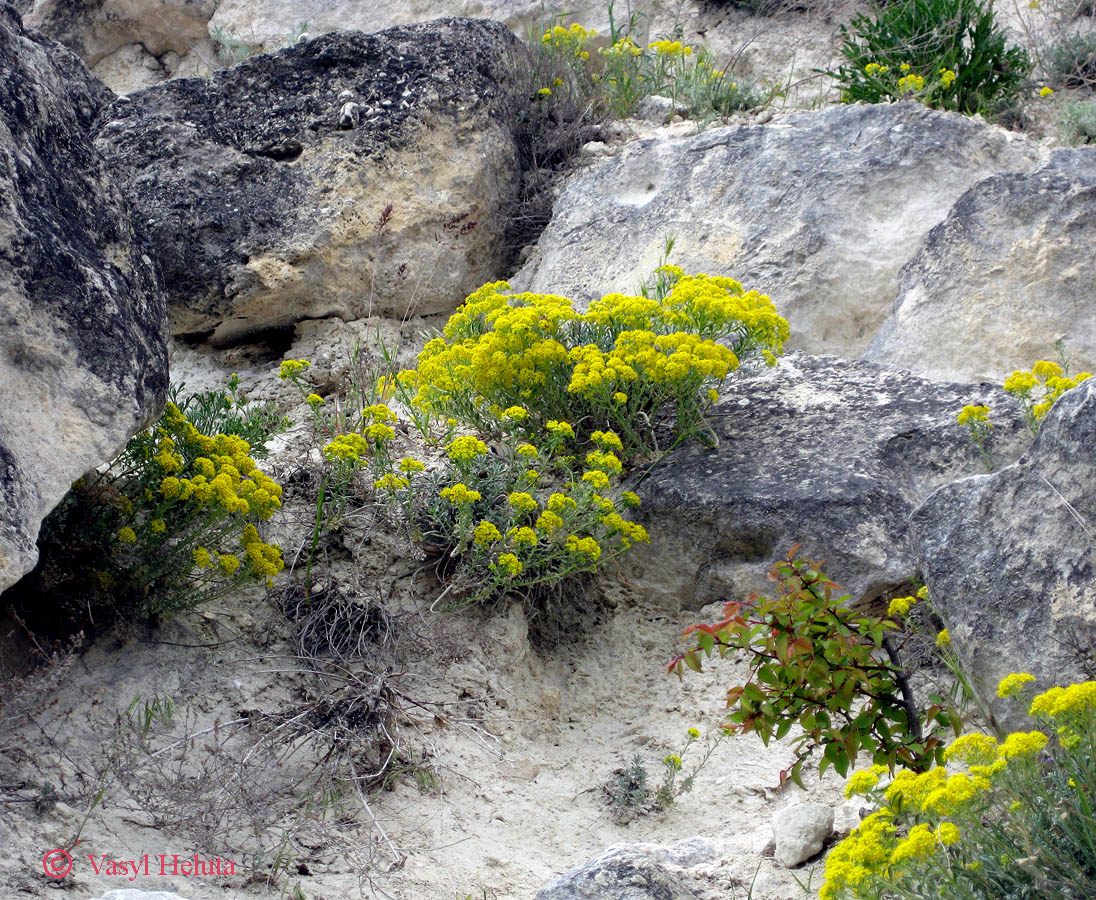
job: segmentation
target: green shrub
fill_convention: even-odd
[[[256,525],[280,509],[282,488],[257,467],[248,442],[236,434],[202,433],[182,409],[208,425],[231,419],[235,428],[257,428],[255,420],[243,421],[223,405],[223,395],[217,392],[197,401],[169,402],[158,424],[131,439],[119,456],[106,467],[83,477],[44,522],[39,540],[40,560],[37,568],[13,589],[25,608],[54,614],[75,624],[99,624],[117,617],[166,617],[223,595],[248,582],[268,583],[283,567],[279,549],[260,540]]]
[[[1096,87],[1096,32],[1075,32],[1064,37],[1048,49],[1045,59],[1048,81],[1062,87]]]
[[[1060,130],[1063,141],[1071,145],[1096,144],[1096,100],[1087,100],[1066,104],[1063,108],[1060,121]]]
[[[942,757],[943,745],[940,735],[952,728],[958,733],[958,713],[942,698],[934,695],[927,710],[917,709],[908,682],[908,675],[888,634],[918,599],[914,597],[892,600],[888,618],[856,613],[849,609],[849,596],[834,596],[835,585],[811,562],[790,556],[772,569],[780,591],[776,598],[754,596],[743,602],[727,603],[723,621],[690,627],[685,636],[694,635],[691,648],[668,664],[668,671],[682,676],[685,666],[700,672],[703,657],[737,651],[748,658],[749,679],[727,691],[727,727],[737,733],[755,732],[767,744],[771,738],[784,738],[797,726],[803,731],[795,740],[797,761],[780,778],[789,777],[802,786],[801,768],[810,755],[821,748],[820,773],[832,766],[842,776],[864,751],[882,768],[905,767],[924,770]],[[938,638],[938,643],[947,643],[946,630]]]
[[[208,391],[184,395],[185,384],[173,385],[168,397],[191,422],[200,433],[207,435],[236,435],[248,442],[253,457],[260,459],[266,456],[266,442],[272,435],[286,431],[290,423],[286,417],[278,413],[273,402],[259,404],[250,401],[240,388],[239,377],[233,372],[225,391]]]
[[[878,8],[872,16],[858,15],[841,28],[842,42],[839,49],[846,62],[831,74],[841,86],[843,102],[880,102],[913,99],[932,107],[968,113],[989,112],[1012,104],[1032,67],[1023,48],[1007,47],[1005,31],[996,24],[991,4],[977,0],[896,0]]]
[[[829,854],[820,900],[847,898],[910,900],[945,897],[960,900],[998,900],[1002,898],[1088,898],[1096,896],[1096,819],[1093,815],[1093,798],[1096,794],[1096,681],[1049,690],[1033,700],[1029,711],[1041,730],[1011,733],[1002,741],[978,732],[955,739],[943,754],[953,770],[937,767],[918,775],[903,771],[884,787],[879,768],[855,773],[847,783],[847,796],[862,795],[879,807]],[[997,695],[1007,697],[1022,694],[1036,679],[1020,672],[1002,679]]]

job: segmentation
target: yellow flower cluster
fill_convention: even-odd
[[[912,606],[918,602],[918,597],[913,596],[895,598],[890,601],[888,608],[888,616],[895,617],[907,615]]]
[[[523,565],[516,555],[512,553],[501,553],[497,561],[491,568],[500,571],[506,576],[512,578],[520,574],[523,570]]]
[[[881,75],[889,71],[889,67],[875,62],[866,64],[864,72],[870,76]]]
[[[511,492],[508,496],[508,504],[515,510],[521,513],[535,512],[538,508],[536,500],[527,492]]]
[[[393,473],[389,472],[374,481],[373,485],[375,490],[384,490],[393,492],[403,490],[409,487],[410,483],[409,479],[397,475]]]
[[[455,506],[462,506],[480,501],[482,498],[480,492],[475,490],[469,489],[464,483],[458,483],[452,486],[441,489],[439,493],[442,498],[447,500]]]
[[[996,738],[979,732],[973,732],[956,738],[948,747],[945,752],[945,760],[949,762],[955,761],[962,762],[970,766],[987,766],[991,764],[997,759],[998,745]]]
[[[610,533],[620,535],[622,546],[626,549],[636,543],[649,543],[649,537],[644,527],[637,523],[625,519],[617,513],[611,512],[599,519],[608,529]]]
[[[958,424],[963,425],[979,422],[990,424],[988,418],[990,411],[990,407],[983,405],[965,405],[957,417]]]
[[[634,58],[642,55],[643,51],[636,43],[632,37],[628,35],[612,44],[611,46],[602,48],[598,51],[601,55],[612,58]]]
[[[999,759],[1008,760],[1014,758],[1034,755],[1040,752],[1046,745],[1048,741],[1047,735],[1039,731],[1015,732],[1008,735],[998,751]]]
[[[244,528],[241,538],[241,545],[244,551],[244,559],[251,574],[255,577],[265,577],[269,586],[272,578],[284,569],[284,562],[282,558],[280,548],[274,545],[262,542],[254,525],[249,524]]]
[[[281,505],[282,487],[260,470],[248,454],[250,447],[242,438],[230,435],[218,435],[214,438],[198,434],[195,430],[196,444],[210,455],[194,459],[192,466],[195,473],[191,478],[167,476],[160,482],[160,493],[166,500],[192,500],[203,506],[215,503],[226,513],[250,515],[267,520]]]
[[[586,456],[586,463],[590,468],[599,470],[610,476],[621,475],[623,468],[620,459],[611,451],[596,450],[589,452]]]
[[[1088,681],[1064,687],[1055,687],[1035,697],[1030,708],[1030,716],[1050,719],[1066,719],[1083,714],[1089,714],[1096,709],[1096,681]]]
[[[497,526],[488,521],[482,520],[476,527],[473,534],[473,539],[475,544],[481,546],[487,546],[501,540],[501,534]]]
[[[846,798],[867,794],[878,785],[880,777],[888,771],[886,766],[876,765],[868,769],[855,772],[850,776],[846,784],[845,791]]]
[[[1011,673],[1001,680],[998,685],[997,692],[997,696],[1003,698],[1009,698],[1022,693],[1026,686],[1035,682],[1035,676],[1028,673]]]
[[[1003,387],[1005,391],[1017,397],[1026,407],[1030,403],[1030,415],[1037,422],[1042,420],[1058,398],[1092,376],[1090,372],[1081,372],[1074,376],[1068,378],[1059,364],[1048,360],[1040,360],[1033,366],[1031,371],[1015,370],[1005,381]],[[1037,401],[1032,393],[1041,385],[1042,395]]]
[[[898,88],[901,93],[921,91],[924,87],[924,78],[916,74],[909,74],[898,79]]]
[[[302,359],[300,360],[286,360],[281,363],[279,370],[278,377],[283,380],[291,379],[298,375],[310,367],[310,361]]]
[[[569,423],[553,420],[549,420],[546,424],[546,429],[551,433],[559,437],[574,439],[575,435],[573,428]]]
[[[515,548],[519,549],[523,547],[531,548],[537,546],[538,540],[535,531],[527,526],[517,526],[508,530],[507,535],[507,540],[511,542]]]
[[[734,279],[702,275],[688,276],[675,267],[663,267],[674,284],[662,300],[611,294],[591,304],[585,314],[577,314],[568,298],[530,293],[511,294],[507,282],[490,282],[474,292],[450,318],[441,337],[428,342],[419,356],[417,372],[400,373],[400,382],[415,390],[412,404],[428,412],[443,414],[478,410],[482,420],[520,421],[524,414],[547,420],[547,430],[556,437],[574,437],[574,428],[556,418],[560,410],[574,405],[567,395],[580,397],[596,407],[616,407],[637,393],[639,409],[654,410],[667,395],[683,398],[717,383],[740,364],[735,351],[716,341],[730,336],[735,347],[751,352],[779,350],[788,336],[788,323],[777,314],[769,297],[746,290]]]
[[[484,442],[472,436],[463,436],[454,439],[448,446],[447,451],[449,459],[454,462],[466,462],[488,453],[488,447]]]
[[[592,470],[584,472],[582,476],[582,481],[591,485],[597,490],[603,490],[609,487],[609,478],[606,473],[600,470]]]
[[[957,76],[953,70],[946,68],[941,68],[938,73],[940,76],[941,84],[944,89],[948,89],[955,80]]]
[[[819,892],[819,900],[837,900],[846,889],[853,890],[859,885],[886,869],[890,861],[888,846],[896,829],[890,809],[883,809],[868,816],[851,832],[849,836],[834,848],[826,859],[824,883]]]
[[[648,44],[649,48],[655,51],[659,56],[678,57],[691,55],[693,51],[691,47],[684,45],[679,41],[661,40],[657,40]]]
[[[623,452],[623,445],[618,435],[612,431],[607,431],[595,430],[591,435],[591,441],[604,449],[619,452]]]
[[[370,453],[370,445],[366,438],[356,433],[348,433],[336,437],[322,449],[322,454],[328,461],[354,465],[362,465],[363,459]]]
[[[566,551],[578,557],[583,557],[590,563],[596,563],[600,558],[602,550],[596,540],[591,537],[580,537],[576,535],[569,535],[565,542]]]
[[[545,510],[537,519],[535,523],[535,527],[537,531],[542,531],[550,536],[564,527],[564,521],[556,512],[549,510]]]

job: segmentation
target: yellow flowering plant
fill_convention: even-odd
[[[608,294],[580,314],[568,299],[550,294],[512,293],[506,281],[487,284],[472,294],[450,318],[441,336],[428,342],[418,357],[418,368],[400,373],[401,382],[414,390],[412,405],[435,416],[452,416],[491,436],[517,430],[531,439],[551,422],[565,420],[580,428],[580,440],[599,429],[612,429],[622,440],[623,461],[657,449],[655,434],[667,411],[679,440],[704,433],[703,409],[711,403],[710,393],[744,361],[761,361],[764,353],[779,353],[788,335],[788,323],[777,314],[771,299],[729,278],[686,274],[675,266],[663,266],[660,272],[666,289],[660,297]],[[528,414],[520,420],[500,419],[499,410],[519,405]]]
[[[630,492],[628,502],[613,499],[623,468],[613,449],[621,447],[621,440],[613,431],[598,432],[584,466],[576,466],[575,435],[570,423],[551,419],[540,432],[529,432],[525,407],[496,409],[496,439],[491,447],[473,435],[456,436],[447,446],[444,467],[425,475],[426,486],[422,489],[423,507],[415,519],[420,536],[431,546],[442,547],[453,606],[484,601],[506,593],[529,597],[572,576],[597,571],[636,544],[649,540],[644,528],[618,512],[618,503],[625,509],[638,504],[638,498]]]
[[[1088,371],[1081,372],[1071,376],[1069,361],[1065,354],[1063,341],[1059,340],[1056,345],[1058,350],[1058,361],[1040,360],[1033,365],[1031,370],[1016,370],[1004,381],[1003,388],[1019,402],[1028,428],[1033,434],[1037,435],[1043,420],[1056,400],[1064,394],[1092,376]]]
[[[884,783],[885,766],[853,773],[846,786],[846,796],[861,796],[876,809],[828,856],[820,900],[849,898],[905,900],[946,897],[961,900],[993,900],[1004,897],[1096,897],[1096,825],[1092,799],[1096,792],[1096,681],[1049,689],[1033,698],[1029,713],[1038,728],[1008,734],[1002,739],[975,732],[954,739],[942,754],[944,764],[919,774],[903,771]],[[1016,672],[1001,680],[997,694],[1018,700],[1033,687],[1034,677]]]
[[[888,636],[899,627],[888,618],[852,612],[848,596],[836,596],[835,586],[812,561],[796,558],[794,547],[787,560],[773,567],[773,577],[780,589],[777,598],[754,596],[745,601],[727,603],[722,621],[692,626],[685,632],[691,647],[668,664],[667,670],[681,677],[686,667],[700,672],[703,658],[732,653],[744,655],[750,668],[747,680],[727,690],[727,727],[736,733],[756,733],[764,742],[789,735],[798,726],[795,763],[780,775],[802,785],[801,766],[818,750],[820,773],[831,767],[843,776],[862,753],[885,768],[925,769],[941,759],[944,733],[959,728],[958,712],[942,697],[932,696],[924,709],[917,706],[895,643]]]
[[[146,617],[170,616],[221,596],[249,582],[268,584],[284,568],[279,548],[261,540],[258,527],[281,507],[282,488],[256,464],[252,445],[239,435],[214,430],[227,419],[261,443],[282,423],[278,417],[263,415],[242,424],[238,416],[235,388],[228,393],[213,392],[181,398],[177,388],[157,424],[132,438],[112,463],[78,480],[68,495],[44,523],[40,543],[40,564],[20,588],[51,599],[50,607],[60,610],[79,627],[133,614]]]
[[[590,51],[597,33],[559,18],[547,25],[538,41],[532,41],[533,52],[560,64],[537,66],[543,77],[552,76],[551,83],[537,84],[533,89],[535,101],[549,100],[566,102],[581,98],[597,113],[609,113],[618,118],[625,118],[632,113],[637,103],[646,96],[661,95],[671,99],[674,109],[691,118],[705,121],[759,105],[763,98],[752,82],[745,78],[732,76],[717,66],[711,53],[702,46],[693,47],[683,42],[680,35],[649,41],[640,39],[639,17],[633,13],[625,23],[616,22],[610,2],[608,43],[592,55]],[[555,74],[561,67],[567,72],[564,79]]]
[[[1092,376],[1090,372],[1081,372],[1071,376],[1069,359],[1066,355],[1064,341],[1060,339],[1056,342],[1058,360],[1038,360],[1030,370],[1016,370],[1004,380],[1003,389],[1019,402],[1026,425],[1033,435],[1037,435],[1043,420],[1057,399]],[[957,416],[957,422],[969,429],[972,443],[976,446],[988,471],[993,471],[993,461],[987,445],[993,425],[990,419],[991,408],[984,405],[965,405]]]

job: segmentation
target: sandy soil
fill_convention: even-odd
[[[770,816],[802,791],[778,788],[778,773],[793,759],[789,747],[748,736],[725,739],[676,805],[623,822],[610,808],[603,786],[638,753],[656,786],[666,754],[680,751],[691,726],[705,735],[684,757],[686,773],[698,762],[708,738],[718,734],[723,691],[737,675],[730,659],[679,682],[661,668],[680,648],[683,628],[719,612],[678,613],[654,606],[612,574],[600,579],[555,631],[529,622],[521,606],[430,613],[441,588],[376,510],[361,509],[352,520],[324,578],[358,609],[385,610],[362,634],[364,654],[318,676],[296,652],[291,625],[274,595],[256,591],[224,599],[153,629],[132,624],[98,637],[59,669],[32,677],[5,709],[0,752],[0,896],[93,898],[118,887],[176,891],[185,898],[280,896],[327,900],[352,897],[528,899],[555,876],[622,842],[664,845],[695,838],[684,874],[701,898],[747,897],[780,900],[813,896],[821,879],[819,860],[790,873],[770,858]],[[270,359],[242,351],[220,354],[178,349],[172,369],[193,388],[221,383],[235,370],[255,397],[289,397]],[[309,530],[308,431],[300,427],[280,438],[269,466],[288,484],[286,510],[272,533],[292,558]],[[374,696],[379,677],[395,712],[381,724],[396,748],[378,747],[378,725],[364,721],[334,744],[315,712],[318,703]],[[339,379],[356,329],[312,323],[289,354],[316,359],[314,377]],[[222,877],[158,874],[158,854],[195,854],[233,859],[237,873]],[[137,859],[152,854],[151,873],[134,878],[96,874],[87,856]],[[61,882],[45,877],[41,858],[51,848],[73,846],[74,872]],[[350,772],[362,782],[390,751],[390,778],[360,792],[348,786]],[[176,706],[170,723],[152,716],[146,732],[139,723],[148,703],[168,695]],[[839,807],[839,780],[809,781],[811,798]],[[325,771],[341,774],[340,789],[323,795]],[[40,803],[46,781],[60,800]]]

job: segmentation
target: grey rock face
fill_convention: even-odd
[[[0,590],[10,585],[35,564],[39,524],[81,474],[113,456],[126,440],[162,407],[167,387],[165,306],[151,262],[142,253],[130,223],[128,206],[92,146],[87,129],[109,94],[66,49],[23,29],[13,6],[0,4],[0,197],[0,394],[5,398],[0,407]]]
[[[713,129],[687,139],[659,138],[632,143],[617,157],[573,176],[557,201],[554,216],[525,267],[512,281],[518,289],[557,293],[585,302],[615,290],[634,294],[637,283],[657,265],[668,235],[678,239],[670,261],[692,272],[728,275],[770,296],[791,325],[793,348],[858,358],[892,309],[899,269],[962,193],[988,174],[1029,170],[1038,158],[1034,143],[960,115],[930,110],[918,104],[844,106],[794,114],[769,125]]]
[[[116,103],[100,118],[98,147],[129,194],[158,253],[175,333],[206,334],[223,344],[260,330],[333,315],[352,320],[373,313],[439,312],[453,310],[469,292],[496,274],[505,222],[500,209],[517,195],[516,146],[510,128],[515,88],[506,80],[507,60],[519,43],[501,24],[475,20],[448,19],[367,35],[354,32],[332,33],[215,73],[211,79],[179,79],[140,91]],[[343,115],[351,101],[359,106],[356,117]]]
[[[1030,728],[1023,704],[995,698],[997,681],[1009,672],[1028,672],[1036,676],[1039,689],[1090,678],[1073,647],[1087,648],[1089,673],[1096,639],[1096,380],[1089,380],[1062,396],[1048,414],[1033,446],[1018,462],[993,474],[961,480],[937,490],[916,512],[911,521],[919,558],[936,609],[940,612],[964,667],[1007,727]]]
[[[790,804],[773,815],[772,826],[775,843],[774,857],[789,869],[818,854],[833,831],[834,813],[830,807],[816,803],[799,802]]]
[[[673,873],[640,846],[623,845],[608,850],[599,857],[560,876],[537,893],[536,900],[697,900],[698,896],[679,875]]]
[[[1064,337],[1076,371],[1096,368],[1096,304],[1092,301],[1096,276],[1096,147],[1054,151],[1048,162],[1030,174],[997,175],[974,186],[959,199],[945,221],[932,230],[918,254],[902,269],[893,313],[870,346],[864,358],[883,364],[901,367],[923,377],[951,380],[1001,380],[1015,369],[1028,369],[1035,360],[1055,358],[1054,341]]]
[[[797,543],[803,556],[824,562],[824,571],[857,600],[869,600],[919,572],[919,560],[910,542],[908,517],[938,486],[986,470],[966,431],[956,423],[956,414],[967,403],[988,403],[1001,411],[992,439],[997,461],[1015,460],[1027,442],[1009,397],[994,387],[934,383],[862,363],[793,353],[782,359],[778,368],[733,376],[709,419],[721,444],[710,451],[693,442],[668,456],[637,489],[644,503],[640,510],[652,543],[635,548],[625,558],[629,583],[670,606],[696,610],[712,601],[738,599],[768,590],[767,571]]]

